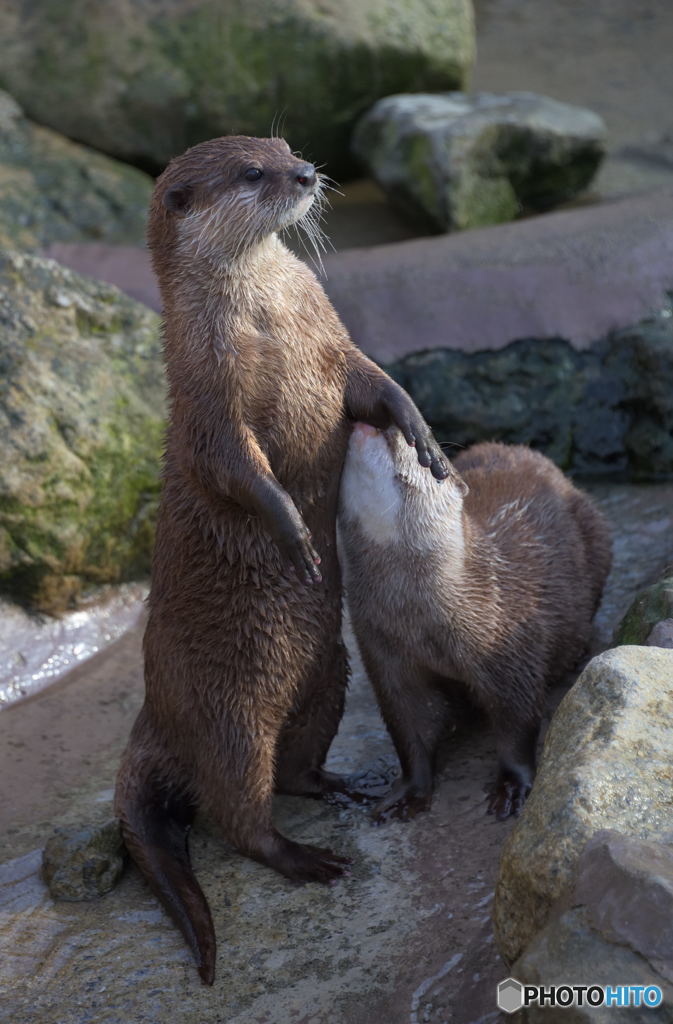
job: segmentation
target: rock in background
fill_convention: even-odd
[[[79,276],[53,262],[39,257],[4,253],[0,257],[0,585],[15,599],[45,611],[58,612],[74,600],[86,585],[141,577],[149,569],[164,422],[164,385],[157,316],[109,286]]]
[[[351,164],[348,141],[354,120],[381,96],[404,90],[461,88],[474,58],[474,30],[471,0],[368,0],[326,0],[318,5],[304,0],[161,0],[151,3],[90,4],[87,0],[39,5],[22,0],[0,11],[0,37],[4,41],[0,83],[20,101],[30,116],[65,134],[132,163],[157,169],[193,143],[226,133],[268,135],[274,127],[313,160],[327,161],[330,174],[341,177]]]
[[[581,353],[562,339],[522,339],[496,351],[466,352],[444,349],[413,354],[384,367],[408,391],[442,440],[462,447],[485,439],[527,444],[540,449],[566,470],[583,473],[628,473],[638,480],[673,476],[673,320],[668,309],[659,316],[630,329],[616,332]]]
[[[645,588],[637,595],[632,605],[622,621],[615,635],[615,645],[639,644],[645,644],[653,646],[673,646],[673,642],[658,643],[673,635],[671,628],[673,624],[673,566],[671,566],[660,580]]]
[[[358,122],[353,139],[353,150],[399,208],[424,227],[442,232],[511,221],[522,212],[542,212],[573,198],[589,185],[604,155],[606,130],[602,119],[590,111],[529,93],[518,92],[501,95],[482,93],[470,97],[464,93],[396,95],[382,99]]]
[[[569,895],[580,854],[589,839],[598,831],[608,829],[645,839],[661,840],[673,830],[673,772],[670,754],[670,738],[673,727],[673,651],[632,646],[610,650],[592,660],[559,706],[549,728],[536,781],[521,818],[503,847],[494,911],[494,925],[499,949],[508,964],[516,960],[546,922],[557,899]]]
[[[36,249],[49,243],[99,240],[109,243],[143,243],[146,213],[153,185],[152,179],[142,172],[74,143],[50,130],[27,121],[17,103],[8,94],[0,92],[0,247],[16,249]]]

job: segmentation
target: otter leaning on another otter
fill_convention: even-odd
[[[382,432],[360,423],[354,428],[341,484],[339,526],[347,600],[360,652],[401,763],[402,777],[374,810],[375,818],[408,817],[429,807],[433,783],[433,755],[447,716],[441,691],[460,683],[488,714],[496,736],[500,770],[488,808],[501,820],[519,811],[534,778],[536,746],[547,684],[571,669],[585,652],[611,559],[609,532],[604,515],[545,456],[521,446],[484,443],[462,452],[453,462],[453,470],[441,486],[430,487],[409,456],[395,427]]]
[[[293,155],[284,140],[229,137],[202,143],[172,161],[156,183],[147,234],[163,300],[169,403],[169,420],[144,651],[146,694],[119,771],[115,804],[130,854],[182,929],[207,984],[214,980],[215,938],[208,905],[190,867],[185,837],[197,806],[205,808],[232,846],[295,880],[327,882],[343,873],[345,860],[328,851],[290,841],[274,829],[271,816],[272,791],[316,795],[344,785],[321,768],[342,714],[348,667],[341,639],[341,584],[336,552],[336,508],[351,419],[398,424],[424,466],[440,479],[449,469],[412,399],[354,346],[313,273],[280,242],[275,232],[307,216],[320,191],[315,167]]]

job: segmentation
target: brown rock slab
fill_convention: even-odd
[[[582,907],[556,914],[533,940],[528,948],[512,967],[512,975],[523,984],[540,985],[545,987],[566,985],[601,986],[637,985],[644,986],[658,985],[663,991],[663,1002],[657,1008],[628,1006],[620,1010],[611,1005],[595,1008],[587,1005],[564,1008],[534,1005],[525,1009],[523,1019],[529,1024],[561,1024],[565,1021],[575,1024],[612,1024],[614,1020],[642,1024],[670,1024],[672,1019],[673,986],[644,959],[627,946],[616,945],[606,940],[592,929]]]
[[[373,357],[386,363],[412,352],[445,347],[471,351],[502,348],[515,338],[562,337],[582,349],[614,329],[629,326],[668,304],[666,293],[673,288],[673,188],[666,188],[643,195],[543,215],[523,221],[467,231],[451,235],[348,251],[325,258],[326,290],[357,344]]]
[[[673,962],[673,846],[612,832],[603,832],[593,837],[583,851],[578,863],[573,902],[586,906],[590,926],[612,942],[628,946],[648,959]]]

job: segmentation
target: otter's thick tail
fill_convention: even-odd
[[[122,834],[131,857],[154,892],[180,929],[193,953],[201,979],[205,984],[212,985],[215,971],[216,943],[213,922],[206,899],[192,871],[188,847],[188,832],[196,810],[192,801],[170,790],[145,769],[139,771],[139,759],[134,759],[133,771],[127,759],[121,766],[115,799],[115,810],[121,822]]]

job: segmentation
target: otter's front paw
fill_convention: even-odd
[[[307,530],[298,535],[284,538],[278,543],[282,554],[290,566],[305,583],[322,583],[322,576],[318,567],[321,560],[319,555],[313,546],[310,534]]]
[[[433,477],[441,481],[449,475],[450,469],[448,463],[443,454],[430,429],[413,402],[401,388],[394,387],[386,396],[384,402],[393,422],[398,426],[409,445],[416,447],[419,463],[424,467],[429,467]]]

